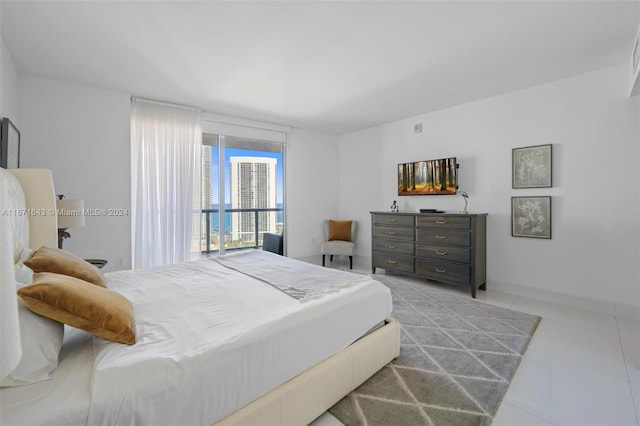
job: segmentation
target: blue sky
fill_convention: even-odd
[[[225,148],[225,181],[228,182],[230,173],[230,157],[235,156],[263,157],[274,158],[277,160],[276,165],[276,182],[277,192],[276,199],[277,203],[283,203],[283,160],[282,153],[277,153],[251,150],[234,148]],[[217,183],[218,169],[218,150],[214,147],[212,147],[211,153],[212,169],[212,202],[217,204],[218,196],[218,187]],[[227,195],[227,203],[229,200],[228,193]]]

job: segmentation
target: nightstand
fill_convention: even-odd
[[[84,260],[100,269],[104,267],[108,262],[107,260],[101,259],[84,259]]]

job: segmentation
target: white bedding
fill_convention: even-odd
[[[337,291],[302,303],[265,283],[222,266],[210,259],[147,270],[126,271],[107,274],[108,287],[121,293],[133,302],[136,314],[138,343],[131,347],[93,338],[91,349],[95,356],[90,380],[84,375],[71,387],[91,390],[91,402],[86,424],[96,425],[135,424],[189,424],[210,425],[347,346],[391,313],[391,299],[388,289],[373,279],[345,273],[345,280],[355,280]],[[26,406],[15,397],[20,390],[2,389],[2,424],[11,419],[21,419],[20,424],[51,424],[53,419],[47,411],[62,403],[51,389],[39,393],[37,409],[25,413]],[[240,256],[253,256],[257,263],[298,262],[265,252],[253,251]],[[33,388],[34,393],[59,381],[59,371],[55,371],[50,382],[22,388]],[[323,268],[304,264],[321,274]],[[77,419],[67,419],[60,423],[75,424]],[[88,352],[87,346],[80,345],[80,353]]]
[[[65,327],[65,341],[60,354],[58,367],[53,371],[49,380],[30,385],[0,389],[0,425],[6,426],[41,425],[85,425],[90,403],[90,386],[93,369],[94,353],[91,335],[83,331],[69,327]]]

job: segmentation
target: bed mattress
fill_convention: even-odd
[[[132,300],[136,314],[138,342],[134,347],[111,343],[99,338],[75,338],[73,345],[65,340],[60,366],[49,381],[20,388],[2,389],[2,424],[89,424],[93,425],[140,424],[191,424],[210,425],[348,346],[391,313],[391,297],[388,289],[372,278],[346,273],[331,291],[320,291],[319,296],[298,300],[269,284],[211,260],[199,261],[146,270],[124,271],[107,274],[108,287]],[[253,263],[273,267],[279,263],[294,271],[299,267],[302,274],[324,274],[327,269],[260,251],[232,255],[246,257]],[[69,403],[69,411],[60,407]],[[64,395],[72,395],[66,403]]]

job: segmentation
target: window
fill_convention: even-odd
[[[222,253],[232,249],[262,246],[264,232],[283,234],[284,227],[284,166],[283,143],[208,133],[204,133],[202,151],[202,193],[201,197],[202,213],[201,218],[202,222],[201,251],[205,253],[218,252]]]

